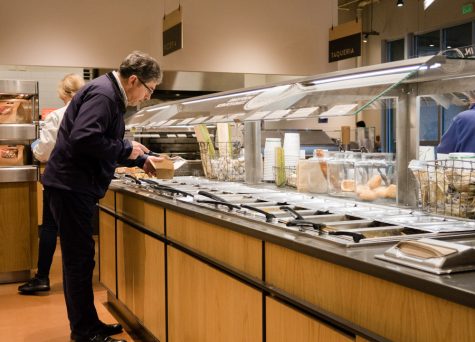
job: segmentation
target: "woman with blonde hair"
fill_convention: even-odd
[[[58,89],[59,98],[64,102],[64,106],[48,114],[46,118],[40,125],[40,138],[32,144],[32,150],[36,159],[43,163],[47,162],[55,145],[59,128],[65,112],[71,100],[78,90],[85,84],[84,80],[80,75],[74,74],[68,74],[59,82]],[[43,221],[40,232],[38,263],[38,270],[35,276],[26,283],[18,287],[19,292],[26,294],[32,294],[37,292],[50,290],[49,274],[54,253],[56,248],[58,228],[54,222],[49,208],[47,199],[43,195]]]

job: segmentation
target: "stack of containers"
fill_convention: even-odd
[[[281,138],[266,138],[264,152],[264,160],[263,181],[274,181],[274,168],[276,165],[275,153],[275,149],[281,147]]]
[[[300,155],[300,137],[299,133],[285,133],[284,138],[284,143],[283,147],[284,149],[284,153],[285,167],[292,168],[296,168]]]

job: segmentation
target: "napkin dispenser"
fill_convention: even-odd
[[[475,249],[472,245],[426,238],[409,241],[402,241],[385,251],[384,254],[376,255],[376,258],[414,268],[436,274],[447,274],[464,271],[475,270]]]

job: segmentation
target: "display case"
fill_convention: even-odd
[[[34,81],[6,80],[0,80],[0,206],[2,213],[0,220],[0,248],[3,256],[0,260],[0,282],[21,281],[29,278],[31,269],[35,267],[38,242],[37,203],[38,166],[34,165],[31,149],[31,143],[38,137],[38,82]]]
[[[127,130],[145,132],[163,127],[205,125],[212,127],[221,122],[236,123],[259,122],[257,130],[277,127],[283,130],[299,127],[302,129],[329,132],[346,125],[355,123],[357,114],[381,116],[388,120],[395,118],[396,163],[397,175],[397,203],[404,205],[416,205],[414,187],[407,168],[409,161],[417,158],[419,143],[419,114],[427,99],[433,99],[444,105],[452,103],[467,105],[470,92],[475,90],[475,61],[468,59],[451,59],[445,54],[437,55],[335,72],[257,87],[224,92],[162,104],[143,109],[127,120],[126,124]],[[245,145],[246,161],[249,156]]]

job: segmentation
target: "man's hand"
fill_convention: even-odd
[[[129,159],[134,160],[141,156],[145,153],[149,153],[149,149],[143,145],[135,141],[130,141],[132,142],[132,146],[133,148],[131,153],[128,158]]]
[[[146,160],[143,166],[143,169],[146,174],[150,176],[154,174],[156,169],[154,165],[155,164],[153,163],[158,164],[164,160],[166,158],[162,157],[149,156]]]

